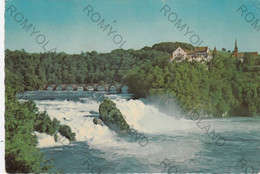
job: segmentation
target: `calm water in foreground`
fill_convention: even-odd
[[[54,141],[53,137],[43,134],[37,133],[39,140],[39,146],[44,153],[46,159],[53,159],[53,164],[55,169],[63,172],[76,173],[81,173],[98,172],[105,173],[128,172],[144,172],[155,173],[162,172],[166,173],[176,172],[181,173],[200,172],[221,173],[225,172],[242,173],[252,173],[253,169],[256,174],[260,169],[260,118],[234,118],[212,119],[203,120],[199,122],[188,119],[176,117],[176,113],[166,114],[160,112],[157,108],[142,101],[129,99],[131,95],[123,94],[113,94],[103,93],[107,97],[112,99],[125,117],[128,124],[133,126],[136,131],[130,135],[119,135],[105,126],[95,125],[92,118],[98,117],[98,109],[100,102],[96,101],[100,92],[96,92],[91,96],[89,92],[57,91],[33,91],[22,93],[17,96],[21,99],[34,99],[40,111],[46,110],[50,117],[58,119],[63,124],[69,125],[76,134],[77,141],[69,144],[66,140],[62,143]],[[215,139],[212,140],[213,132],[215,130]]]

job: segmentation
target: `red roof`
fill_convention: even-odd
[[[207,52],[208,47],[195,47],[194,50],[196,52]]]
[[[251,54],[253,56],[258,56],[258,52],[249,52],[249,54]]]
[[[237,57],[234,53],[234,51],[231,56],[231,57],[244,58],[246,53],[247,54],[248,54],[252,56],[257,57],[258,56],[258,52],[243,52],[237,53]]]

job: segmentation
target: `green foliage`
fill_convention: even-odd
[[[158,51],[166,52],[170,54],[178,48],[179,46],[184,49],[191,50],[194,48],[191,44],[184,43],[178,42],[161,42],[163,43],[156,44],[152,46],[152,49],[154,49]],[[147,49],[146,47],[145,49]]]
[[[23,173],[33,172],[38,173],[43,172],[47,172],[50,166],[46,165],[46,161],[44,161],[41,152],[36,148],[37,142],[38,144],[37,137],[33,134],[34,128],[34,122],[36,118],[36,114],[32,110],[34,109],[29,102],[25,102],[21,103],[16,99],[14,94],[14,90],[8,86],[6,87],[5,114],[5,129],[6,133],[5,136],[6,140],[5,153],[6,171],[10,173],[22,172]]]
[[[127,123],[123,117],[123,116],[119,109],[116,108],[116,104],[112,101],[111,100],[106,98],[103,103],[99,106],[100,119],[110,128],[115,131],[121,132],[122,131],[129,131],[130,129],[129,125]]]
[[[60,122],[55,118],[54,117],[53,122],[50,118],[46,113],[46,112],[42,113],[37,113],[36,118],[36,122],[35,120],[34,127],[35,131],[42,133],[45,133],[49,135],[54,135],[57,131],[58,129],[59,131]]]
[[[72,133],[71,128],[69,126],[65,125],[60,125],[59,128],[59,130],[58,130],[62,136],[66,137],[69,141],[75,141],[76,139],[75,138],[76,134],[74,133]]]
[[[58,140],[58,135],[56,134],[54,134],[54,139],[56,143]]]
[[[218,116],[233,115],[254,115],[259,113],[259,98],[256,93],[250,100],[244,98],[244,91],[249,90],[256,92],[259,86],[260,56],[257,58],[252,57],[247,53],[243,63],[237,59],[230,58],[230,52],[218,51],[210,62],[191,62],[185,61],[181,63],[168,63],[170,53],[180,46],[185,49],[193,49],[193,45],[177,42],[165,42],[156,44],[151,47],[145,47],[140,50],[126,50],[118,49],[104,54],[95,52],[95,51],[78,54],[69,55],[64,53],[47,53],[33,54],[22,51],[14,51],[6,50],[6,57],[5,61],[6,65],[6,84],[16,88],[17,91],[38,89],[39,84],[54,83],[122,83],[126,82],[130,88],[130,92],[134,93],[136,97],[158,96],[169,92],[176,98],[178,103],[184,111],[196,108],[203,109],[204,114],[210,114]],[[52,134],[53,130],[47,130],[45,126],[38,128],[40,132],[46,130]],[[167,97],[159,97],[162,103],[172,103],[167,101]],[[43,113],[38,117],[45,118]],[[51,121],[45,119],[46,123]]]
[[[38,143],[37,136],[32,132],[36,131],[50,135],[54,135],[59,131],[60,133],[71,141],[75,141],[75,133],[72,133],[70,127],[66,125],[60,125],[60,123],[55,117],[52,121],[46,112],[40,113],[36,105],[33,101],[19,102],[15,96],[15,92],[17,91],[6,85],[5,102],[5,115],[6,147],[5,152],[6,168],[7,172],[16,173],[16,172],[29,173],[35,173],[46,172],[52,167],[48,165],[48,161],[44,161],[42,154],[36,147]]]
[[[260,114],[260,70],[256,71],[256,67],[260,66],[260,59],[246,56],[243,63],[237,59],[230,58],[229,53],[217,52],[216,56],[209,62],[200,63],[195,61],[191,62],[185,61],[178,63],[174,62],[170,63],[164,63],[165,57],[140,66],[128,72],[125,80],[130,89],[130,92],[134,93],[136,97],[147,97],[156,98],[163,107],[168,107],[168,105],[178,104],[184,112],[188,112],[196,108],[202,111],[206,115],[212,115],[221,117],[229,115],[244,116],[250,116]]]
[[[156,57],[169,56],[168,54],[163,52],[149,49],[137,50],[126,50],[118,49],[108,53],[102,54],[94,51],[85,53],[71,55],[63,53],[52,53],[54,52],[35,54],[37,53],[28,53],[24,51],[14,51],[6,50],[5,56],[6,74],[6,85],[10,85],[20,91],[34,90],[39,88],[40,84],[55,83],[64,83],[62,84],[71,83],[119,83],[123,82],[125,74],[130,70],[142,64],[144,64],[156,58]]]

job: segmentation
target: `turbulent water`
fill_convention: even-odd
[[[54,169],[63,172],[87,173],[91,172],[95,173],[138,172],[156,173],[160,172],[169,173],[205,172],[216,173],[230,172],[239,173],[257,173],[260,168],[260,119],[256,117],[254,118],[241,118],[209,119],[205,120],[190,118],[181,118],[174,112],[167,114],[162,113],[154,106],[142,100],[136,100],[130,99],[132,95],[124,94],[114,94],[102,93],[107,97],[113,100],[124,116],[128,124],[132,126],[135,131],[128,135],[119,135],[105,126],[95,125],[92,120],[98,116],[98,109],[100,102],[88,92],[83,91],[79,92],[67,91],[35,91],[31,92],[25,92],[18,95],[21,100],[34,99],[40,111],[46,111],[51,118],[57,118],[63,124],[69,125],[76,134],[76,142],[68,143],[68,141],[60,142],[55,142],[53,137],[43,134],[37,133],[41,150],[45,154],[45,158],[53,160]],[[100,92],[93,93],[98,96]]]

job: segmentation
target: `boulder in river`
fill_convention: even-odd
[[[93,121],[94,124],[103,126],[103,124],[102,120],[101,120],[98,118],[94,118]]]
[[[63,136],[67,138],[70,142],[72,141],[76,141],[76,134],[72,132],[71,128],[67,125],[60,125],[58,132]]]
[[[99,107],[100,118],[104,123],[106,125],[111,129],[117,132],[128,132],[130,129],[129,125],[127,123],[123,117],[123,116],[119,109],[116,108],[116,104],[112,101],[110,99],[106,98],[102,104]]]

